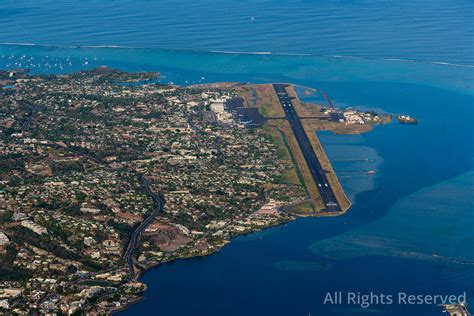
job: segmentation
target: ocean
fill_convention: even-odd
[[[201,0],[197,1],[175,0],[148,1],[144,0],[1,0],[0,5],[0,42],[25,43],[59,46],[85,46],[106,45],[132,47],[146,47],[209,51],[265,52],[299,54],[338,55],[371,58],[398,58],[439,62],[449,62],[474,64],[473,44],[474,32],[474,3],[469,0],[396,0],[246,0],[237,1],[225,0]]]
[[[411,294],[466,294],[469,302],[474,302],[474,235],[473,224],[474,92],[473,1],[290,1],[162,1],[158,3],[143,1],[1,1],[0,9],[0,43],[0,68],[28,67],[35,73],[64,73],[106,65],[129,71],[148,70],[161,71],[163,83],[188,84],[219,81],[264,82],[287,82],[324,89],[339,107],[354,106],[412,115],[420,121],[416,126],[402,125],[395,122],[361,135],[336,135],[326,132],[317,132],[344,187],[354,204],[346,215],[332,218],[303,218],[281,226],[237,238],[220,252],[207,257],[174,261],[147,272],[141,280],[149,285],[144,300],[120,314],[127,315],[155,314],[166,315],[442,315],[436,305],[372,304],[365,308],[356,303],[336,305],[323,302],[328,292],[383,293],[396,296],[399,292]],[[124,47],[83,47],[116,45]]]

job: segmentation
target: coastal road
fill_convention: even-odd
[[[134,269],[135,257],[139,244],[140,238],[143,232],[146,228],[162,210],[164,205],[164,200],[154,192],[150,189],[149,182],[142,174],[140,180],[147,194],[152,198],[155,205],[155,208],[151,214],[146,218],[141,223],[135,230],[132,234],[128,243],[127,248],[124,254],[124,258],[126,261],[128,266],[130,277],[134,280],[136,276],[135,267]]]
[[[315,152],[312,147],[309,139],[294,108],[291,98],[286,91],[286,84],[272,84],[278,96],[280,102],[284,110],[286,117],[290,124],[311,174],[314,181],[325,206],[325,211],[336,212],[341,211],[341,210],[333,191],[327,179],[324,169],[323,169]]]

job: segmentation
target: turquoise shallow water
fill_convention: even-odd
[[[303,85],[318,83],[333,83],[338,84],[364,82],[370,82],[375,84],[396,82],[418,84],[468,93],[474,91],[473,74],[474,66],[462,66],[405,61],[395,61],[309,56],[297,56],[257,54],[219,53],[175,50],[110,48],[73,48],[0,45],[0,66],[9,69],[20,67],[30,68],[32,72],[51,73],[59,73],[82,70],[104,65],[131,71],[148,70],[160,70],[164,76],[163,82],[172,82],[180,84],[188,84],[227,80],[261,82],[275,81],[290,82]],[[328,93],[333,97],[336,91],[329,89]],[[366,93],[366,89],[360,89],[361,94]]]
[[[177,261],[148,272],[142,279],[149,285],[144,301],[122,313],[128,315],[154,314],[167,315],[335,315],[369,314],[374,315],[441,315],[436,306],[375,305],[365,309],[351,305],[334,306],[322,304],[326,291],[395,292],[402,291],[417,294],[459,293],[466,290],[472,304],[474,289],[472,200],[474,91],[474,3],[469,0],[399,0],[356,1],[336,0],[261,0],[255,1],[205,0],[201,1],[89,0],[0,0],[0,43],[48,45],[52,47],[0,45],[0,69],[26,67],[37,73],[62,73],[106,65],[130,71],[145,70],[161,71],[164,82],[183,84],[219,81],[290,82],[323,89],[330,94],[337,106],[357,106],[413,115],[419,119],[419,126],[390,125],[377,128],[371,133],[355,136],[318,133],[354,206],[346,216],[334,218],[301,219],[286,225],[236,239],[220,253],[204,258]],[[72,48],[93,45],[113,45],[143,47],[139,49]],[[230,52],[270,52],[274,54],[239,54]]]
[[[301,219],[283,226],[238,238],[220,252],[209,257],[175,261],[148,272],[142,279],[149,287],[144,300],[123,313],[130,316],[158,311],[164,315],[350,315],[357,313],[400,315],[435,315],[440,311],[434,306],[376,305],[367,310],[353,305],[332,306],[322,304],[327,291],[395,292],[402,291],[413,293],[457,293],[466,291],[471,298],[474,292],[474,268],[469,263],[472,259],[472,203],[469,198],[472,192],[473,146],[474,93],[472,68],[423,63],[294,56],[224,54],[146,49],[115,49],[107,48],[81,49],[45,47],[0,46],[0,68],[10,67],[15,64],[35,61],[39,66],[31,69],[40,73],[53,73],[80,70],[104,64],[126,70],[158,70],[165,76],[161,81],[184,84],[214,81],[291,82],[322,89],[328,92],[338,106],[360,106],[383,109],[390,113],[405,113],[418,117],[420,125],[406,126],[395,123],[376,128],[370,133],[354,136],[320,133],[321,140],[355,206],[345,216],[333,218]],[[363,174],[369,170],[377,171],[375,175]]]
[[[377,255],[395,257],[404,257],[466,266],[465,270],[461,269],[460,272],[468,272],[472,278],[474,262],[474,250],[472,246],[474,239],[474,231],[471,226],[474,221],[474,202],[472,198],[472,192],[474,188],[474,172],[468,172],[458,177],[421,190],[398,201],[384,218],[359,228],[337,236],[314,243],[310,248],[314,253],[337,259],[371,255]],[[404,234],[399,233],[404,230]]]

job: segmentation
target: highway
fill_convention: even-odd
[[[313,179],[316,184],[325,207],[325,211],[336,212],[341,211],[341,210],[333,191],[328,181],[325,173],[311,145],[310,141],[292,104],[291,97],[286,93],[285,84],[272,84],[278,96],[280,102],[284,110],[286,117],[290,124],[311,174]]]
[[[128,243],[127,248],[124,254],[124,259],[126,260],[131,278],[135,280],[136,274],[134,266],[135,257],[139,244],[140,238],[142,234],[145,229],[154,219],[162,210],[164,205],[164,200],[154,192],[150,189],[149,182],[142,174],[140,180],[147,194],[152,198],[155,205],[155,208],[151,214],[146,218],[141,223],[135,230],[132,234]]]

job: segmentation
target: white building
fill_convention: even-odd
[[[3,299],[5,300],[0,300],[0,308],[3,308],[8,310],[9,308],[10,310],[10,305],[8,301],[9,300]]]
[[[4,246],[5,245],[9,242],[9,238],[2,232],[0,232],[0,246]]]
[[[27,228],[40,235],[49,233],[48,232],[47,229],[29,220],[23,220],[21,223],[22,226]]]

